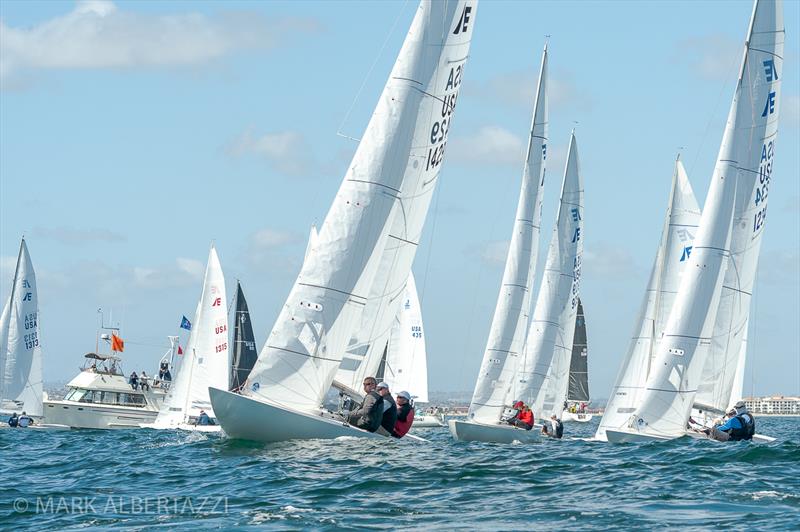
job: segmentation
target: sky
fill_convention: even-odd
[[[210,244],[217,245],[231,301],[239,278],[248,300],[259,346],[265,340],[300,269],[310,225],[322,222],[358,143],[375,104],[413,16],[417,2],[201,2],[1,1],[0,6],[0,298],[8,298],[20,237],[25,235],[38,279],[45,381],[67,381],[75,375],[85,353],[94,350],[100,317],[122,328],[126,371],[155,368],[183,316],[193,317]],[[752,1],[596,1],[481,1],[473,27],[475,31],[443,170],[414,265],[426,329],[431,391],[467,391],[474,387],[499,287],[514,217],[541,49],[550,40],[550,124],[539,276],[554,222],[569,133],[575,127],[585,187],[585,248],[582,289],[589,341],[590,391],[595,398],[607,398],[628,345],[661,232],[676,154],[680,152],[700,204],[704,201],[734,87]],[[748,394],[800,393],[800,1],[783,3],[787,38],[776,161],[770,191],[770,217],[763,241],[752,312],[745,390]]]

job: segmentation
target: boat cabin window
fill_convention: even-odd
[[[64,399],[78,402],[99,404],[125,406],[132,407],[145,407],[146,403],[143,395],[134,393],[121,393],[108,391],[77,389],[73,389]]]

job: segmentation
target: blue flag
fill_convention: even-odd
[[[187,330],[191,330],[192,325],[190,321],[184,316],[183,316],[181,321],[180,328],[186,329]]]

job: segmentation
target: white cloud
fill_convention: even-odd
[[[483,83],[475,83],[473,90],[480,96],[489,98],[503,104],[532,112],[538,80],[538,69],[534,71],[517,71],[500,74]],[[591,110],[592,104],[587,92],[579,90],[572,74],[563,70],[556,70],[549,74],[547,82],[548,105],[552,108],[564,108],[568,106],[574,109],[586,111]]]
[[[292,176],[305,176],[310,174],[314,165],[311,147],[304,136],[300,133],[295,131],[287,131],[270,133],[259,136],[253,135],[253,128],[250,128],[228,144],[226,151],[233,156],[242,156],[246,154],[255,154],[269,161],[275,169],[282,173]]]
[[[521,165],[525,154],[525,145],[520,138],[500,126],[488,125],[480,128],[473,134],[469,136],[454,137],[451,142],[448,158],[461,164],[465,163],[494,164],[506,164]]]
[[[205,266],[201,261],[193,259],[183,258],[177,258],[176,263],[179,270],[199,281],[203,278],[205,270]]]
[[[251,238],[251,242],[254,247],[262,250],[272,248],[297,241],[296,235],[291,233],[268,228],[264,228],[255,232]]]
[[[59,227],[51,228],[35,227],[32,232],[32,236],[39,238],[55,240],[68,245],[84,244],[98,242],[115,243],[128,241],[126,236],[107,229],[97,228],[85,229],[81,229],[66,227]]]
[[[253,13],[227,11],[214,18],[198,13],[151,15],[121,9],[108,0],[79,1],[72,11],[30,27],[10,27],[0,20],[0,82],[4,88],[13,88],[23,85],[20,78],[30,71],[46,69],[87,69],[144,67],[160,67],[170,65],[197,65],[215,60],[236,50],[247,49],[268,49],[277,45],[283,36],[291,33],[317,31],[320,25],[311,18],[264,18]]]
[[[729,79],[737,74],[737,67],[741,58],[741,42],[728,35],[716,34],[689,38],[679,42],[675,60],[688,63],[693,71],[706,79],[717,80]]]
[[[637,278],[640,273],[635,266],[635,261],[629,249],[616,246],[607,242],[599,242],[590,248],[585,249],[582,262],[585,273],[592,276],[611,279],[621,280]]]

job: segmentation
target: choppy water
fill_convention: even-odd
[[[260,445],[228,440],[219,436],[144,430],[116,431],[0,431],[0,529],[159,528],[320,528],[541,529],[555,526],[573,529],[682,527],[778,530],[800,529],[800,418],[759,418],[759,432],[780,438],[773,444],[723,444],[694,440],[616,446],[570,439],[527,445],[502,445],[453,442],[445,428],[417,430],[430,444],[390,441],[313,441]],[[597,420],[589,424],[566,424],[570,436],[591,436]]]

